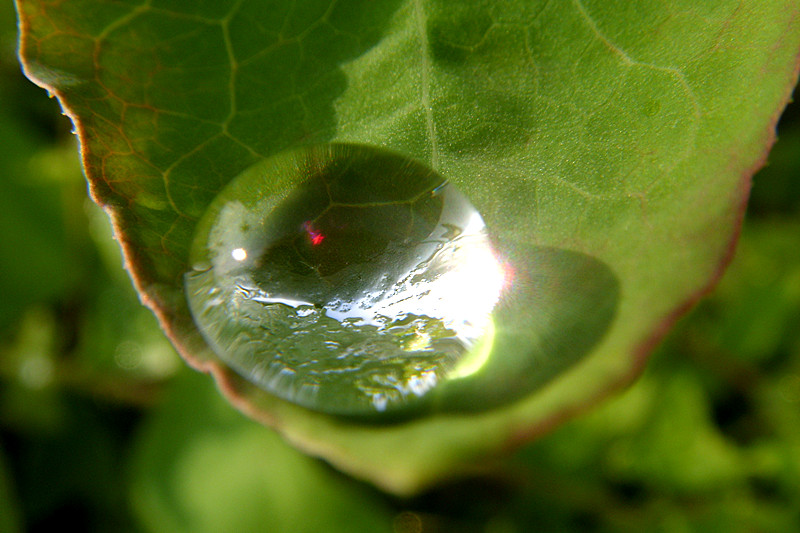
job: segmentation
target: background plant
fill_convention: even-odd
[[[123,271],[103,214],[87,201],[68,123],[59,117],[57,107],[22,78],[15,63],[12,14],[6,9],[3,39],[3,100],[16,102],[3,108],[4,164],[3,273],[3,331],[1,413],[3,427],[2,518],[9,527],[45,528],[66,520],[85,524],[88,529],[217,530],[221,527],[328,530],[360,524],[364,530],[470,529],[510,531],[537,528],[639,530],[643,528],[746,530],[793,530],[798,524],[798,421],[800,341],[798,229],[798,124],[788,114],[770,166],[757,177],[738,258],[713,298],[701,304],[660,349],[643,378],[625,394],[502,461],[487,460],[477,465],[472,481],[447,484],[412,499],[396,499],[359,484],[285,446],[271,431],[251,423],[222,402],[209,381],[183,368],[146,311],[139,306]]]

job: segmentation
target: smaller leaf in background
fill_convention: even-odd
[[[275,531],[312,532],[391,531],[393,512],[377,494],[335,472],[320,462],[305,456],[288,446],[272,431],[254,424],[224,402],[206,377],[186,370],[175,381],[167,399],[144,424],[135,443],[131,474],[131,497],[136,514],[146,530],[175,532]]]
[[[617,442],[606,459],[608,470],[614,472],[614,476],[623,481],[631,480],[644,481],[646,485],[664,493],[683,494],[705,493],[723,488],[744,478],[744,465],[735,446],[724,437],[714,425],[702,385],[697,376],[688,372],[677,372],[657,380],[652,390],[647,419],[633,438]]]
[[[702,304],[703,314],[697,318],[705,322],[692,328],[693,340],[698,344],[697,348],[711,357],[714,351],[733,359],[740,365],[769,364],[778,366],[798,349],[797,331],[800,331],[800,246],[798,246],[800,231],[796,216],[781,220],[774,216],[767,219],[756,219],[744,229],[737,260],[732,266],[732,271],[721,284],[714,299]],[[708,328],[708,332],[701,332],[699,328]]]

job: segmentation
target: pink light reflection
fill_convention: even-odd
[[[310,221],[303,222],[303,227],[310,239],[313,246],[321,244],[325,239],[325,235],[318,230],[314,229]]]

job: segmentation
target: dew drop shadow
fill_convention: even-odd
[[[542,387],[586,357],[604,336],[612,323],[616,313],[620,290],[618,279],[605,263],[589,255],[565,249],[517,244],[506,244],[499,247],[513,270],[513,281],[493,312],[493,339],[487,339],[485,362],[471,374],[446,381],[432,395],[432,407],[438,412],[477,412],[497,408],[523,398]]]

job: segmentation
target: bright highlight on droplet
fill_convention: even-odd
[[[200,223],[191,257],[196,268],[185,277],[190,307],[198,327],[219,357],[243,376],[274,395],[310,408],[336,414],[365,414],[396,410],[420,401],[447,380],[478,372],[491,350],[492,312],[509,283],[509,270],[497,256],[482,218],[466,197],[429,168],[398,155],[372,148],[348,145],[329,145],[284,154],[259,163],[235,179],[211,206]]]

